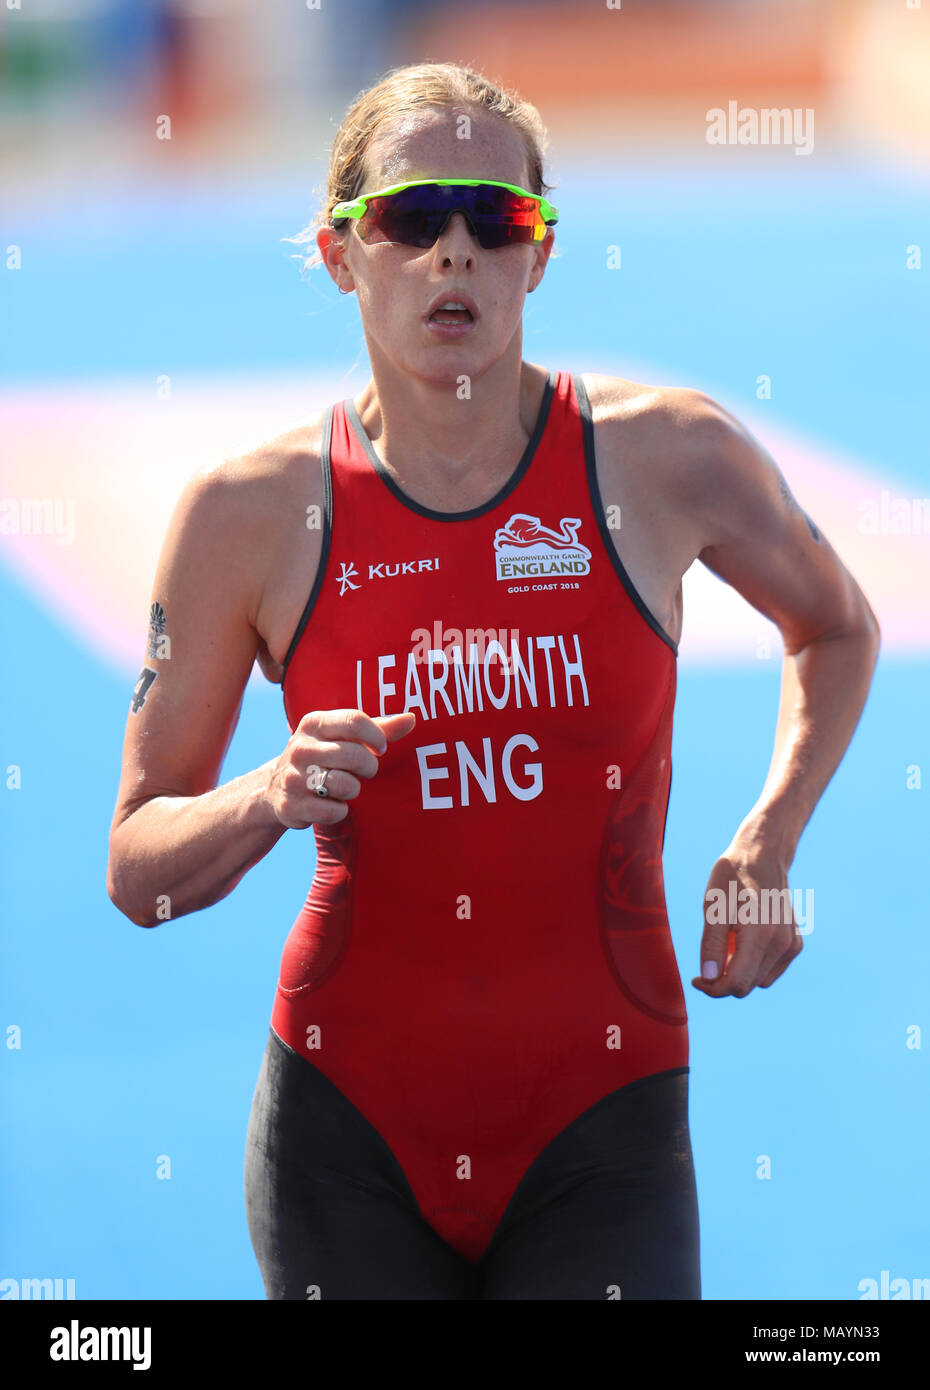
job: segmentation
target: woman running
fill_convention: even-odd
[[[704,393],[548,368],[522,360],[521,314],[546,271],[558,215],[542,177],[544,135],[536,109],[461,66],[425,63],[395,70],[354,102],[333,144],[324,209],[307,232],[338,289],[358,295],[373,377],[361,392],[190,481],[176,509],[156,574],[147,660],[128,717],[123,775],[111,838],[109,894],[141,926],[201,909],[226,896],[287,830],[315,829],[318,866],[285,946],[246,1142],[245,1193],[250,1233],[269,1299],[700,1299],[698,1212],[688,1122],[688,1018],[667,919],[662,867],[683,575],[698,557],[780,627],[785,649],[783,690],[769,778],[710,875],[708,890],[782,894],[801,831],[845,751],[864,705],[879,645],[878,625],[861,591],[753,436]],[[802,949],[791,910],[751,925],[708,910],[694,986],[715,999],[771,986]],[[216,785],[254,659],[281,686],[290,735],[282,754],[248,775]]]

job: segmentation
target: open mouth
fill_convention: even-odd
[[[473,315],[469,309],[456,309],[438,308],[429,317],[430,321],[452,325],[473,322]]]

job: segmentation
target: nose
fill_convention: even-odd
[[[450,214],[441,232],[437,242],[447,254],[452,253],[468,255],[472,254],[472,241],[478,241],[470,220],[464,212],[456,211]]]

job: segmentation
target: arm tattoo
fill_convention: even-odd
[[[779,480],[780,495],[790,514],[800,511],[806,522],[813,540],[818,544],[821,540],[821,532],[804,510],[799,507],[790,490],[784,478],[780,475]]]
[[[135,687],[130,708],[132,714],[136,715],[143,706],[152,683],[157,679],[158,672],[144,665]]]
[[[798,509],[797,504],[783,476],[779,476],[779,488],[781,497],[791,515]]]
[[[150,659],[156,659],[159,655],[159,642],[166,630],[166,614],[164,608],[157,600],[151,604],[148,634],[148,655]]]
[[[165,649],[166,635],[166,613],[164,607],[157,601],[151,603],[147,643],[147,656],[150,661],[158,660],[167,654]],[[136,683],[130,708],[135,716],[143,706],[152,685],[157,678],[158,671],[145,664]]]

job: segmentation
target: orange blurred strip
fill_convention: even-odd
[[[631,98],[704,95],[713,103],[722,90],[746,104],[755,97],[781,106],[787,90],[803,90],[811,100],[827,88],[830,75],[828,52],[837,13],[830,4],[797,7],[781,4],[718,8],[669,7],[663,14],[636,9],[608,10],[605,4],[581,10],[570,5],[549,8],[539,5],[503,10],[493,4],[468,9],[466,30],[461,10],[417,19],[406,34],[406,47],[432,61],[474,62],[485,74],[548,106],[567,99],[588,104],[609,100],[613,106]],[[468,57],[468,35],[480,34],[480,59]]]

